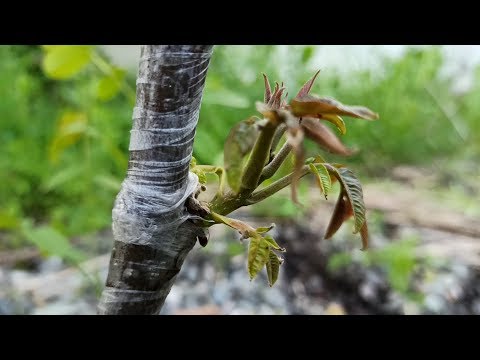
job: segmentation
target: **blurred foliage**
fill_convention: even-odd
[[[0,189],[0,228],[19,228],[21,218],[32,219],[35,224],[49,224],[57,231],[67,237],[93,232],[109,226],[113,201],[126,170],[127,159],[128,133],[130,129],[133,99],[118,96],[106,102],[95,91],[108,70],[99,70],[92,61],[80,67],[78,60],[70,64],[66,61],[52,65],[53,60],[47,61],[49,55],[55,52],[52,47],[22,46],[1,46],[0,51],[0,113],[2,117],[0,124],[0,138],[3,154],[0,158],[0,180],[3,185]],[[3,235],[2,247],[23,243],[21,239],[30,239],[19,230]],[[61,77],[63,81],[56,81],[42,73],[42,68],[49,68],[47,74]],[[102,57],[97,49],[89,48],[90,57]],[[64,54],[71,47],[61,47]],[[135,80],[131,76],[130,83]]]
[[[345,252],[337,253],[329,258],[328,269],[334,272],[355,262],[358,262],[364,266],[371,267],[379,267],[386,273],[389,283],[393,290],[397,292],[409,300],[421,302],[423,298],[422,294],[415,290],[412,286],[412,280],[422,266],[425,268],[431,266],[430,262],[428,258],[417,254],[417,248],[419,243],[419,239],[415,237],[407,237],[391,243],[378,249],[372,249],[366,252],[360,254],[358,259],[354,259],[351,253]]]
[[[98,46],[0,46],[0,142],[3,146],[0,161],[0,248],[19,246],[32,239],[22,228],[23,220],[27,219],[45,234],[45,226],[69,239],[73,236],[89,234],[110,226],[113,201],[126,171],[129,136],[134,98],[135,76],[112,64]],[[480,148],[480,122],[476,119],[480,113],[480,69],[476,71],[473,89],[457,96],[450,89],[450,79],[438,76],[443,60],[440,47],[409,49],[400,59],[384,59],[382,69],[349,74],[346,78],[326,69],[322,70],[312,92],[332,96],[350,104],[364,104],[380,114],[381,118],[373,127],[361,121],[347,121],[348,133],[344,143],[361,151],[348,162],[357,162],[364,173],[377,174],[397,163],[427,163],[440,156],[478,156]],[[194,151],[200,164],[221,164],[224,142],[231,127],[254,113],[254,102],[263,98],[262,72],[269,74],[271,80],[284,81],[288,88],[299,88],[316,69],[315,61],[316,48],[312,46],[219,46],[215,49],[207,79]],[[279,197],[270,199],[255,208],[256,213],[270,213],[293,217],[299,210]]]

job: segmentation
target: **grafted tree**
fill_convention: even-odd
[[[112,214],[114,242],[106,284],[98,308],[98,314],[158,314],[188,253],[193,247],[202,230],[191,221],[195,216],[188,212],[184,202],[197,189],[198,177],[188,171],[205,80],[213,46],[205,45],[149,45],[142,47],[137,82],[136,98],[129,150],[129,162],[127,175],[117,196]]]
[[[319,146],[331,153],[346,156],[353,154],[323,122],[333,123],[342,135],[347,131],[342,116],[371,120],[377,119],[379,115],[362,106],[350,106],[328,97],[320,97],[309,93],[319,72],[303,85],[295,97],[288,101],[285,86],[277,83],[272,91],[268,77],[264,75],[265,93],[263,102],[256,102],[257,109],[263,118],[253,117],[235,124],[226,140],[224,151],[224,167],[197,164],[191,155],[205,79],[213,46],[184,46],[146,46],[142,48],[137,84],[137,94],[129,149],[130,153],[128,173],[115,202],[113,213],[114,245],[106,285],[99,306],[99,314],[155,314],[159,312],[187,255],[197,240],[204,246],[208,243],[203,230],[214,224],[223,224],[237,230],[243,239],[249,239],[247,268],[251,280],[265,267],[270,287],[276,282],[283,259],[278,254],[286,251],[268,233],[274,226],[254,228],[246,223],[225,216],[241,207],[252,205],[268,198],[291,184],[293,202],[298,202],[296,191],[300,179],[308,174],[314,175],[320,190],[326,197],[335,181],[340,185],[339,197],[325,235],[326,239],[331,238],[345,221],[354,217],[354,233],[360,233],[364,250],[368,245],[368,229],[361,185],[354,173],[341,164],[329,164],[320,155],[306,159],[303,144],[305,138],[315,141]],[[201,190],[205,190],[206,173],[218,174],[219,184],[216,194],[209,201],[198,201],[197,197]],[[291,152],[296,162],[291,173],[266,185],[264,181],[275,175]],[[285,141],[277,153],[277,147],[283,137]]]

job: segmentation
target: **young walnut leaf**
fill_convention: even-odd
[[[251,237],[248,252],[248,272],[251,280],[255,278],[259,271],[264,267],[268,260],[269,256],[269,245],[265,238],[259,236]]]
[[[324,238],[327,239],[331,238],[338,230],[346,219],[349,217],[347,207],[348,202],[345,198],[345,193],[343,189],[342,189],[337,200],[333,213],[325,234]]]
[[[346,126],[343,120],[340,116],[333,114],[320,114],[318,118],[326,120],[328,121],[336,126],[342,135],[346,135]]]
[[[363,191],[360,183],[352,171],[346,168],[336,168],[329,164],[325,164],[326,168],[338,179],[342,187],[337,205],[341,208],[338,211],[334,210],[334,214],[331,219],[333,223],[333,218],[342,219],[342,223],[352,212],[355,224],[354,233],[361,232],[363,247],[365,250],[365,244],[368,244],[368,228],[363,224],[366,224],[366,210],[363,198]],[[327,230],[326,238],[330,237],[338,228],[331,233]],[[332,229],[336,228],[332,225]],[[343,216],[338,215],[343,213]]]
[[[286,251],[285,248],[280,247],[276,241],[269,235],[267,235],[266,237],[265,235],[265,240],[271,248],[272,248],[279,251],[284,252]]]
[[[331,188],[331,181],[329,172],[323,164],[309,164],[310,169],[313,174],[315,175],[315,179],[319,188],[324,195],[326,200],[329,192]]]
[[[279,268],[282,262],[279,258],[273,251],[269,250],[269,255],[268,260],[265,265],[267,270],[267,275],[270,288],[274,285],[278,278],[279,270]]]
[[[322,117],[322,115],[327,114],[342,115],[369,120],[375,120],[379,118],[378,114],[363,106],[351,106],[345,105],[335,99],[327,97],[321,98],[311,94],[307,94],[302,96],[298,96],[290,102],[291,111],[295,116],[300,117],[308,116],[313,117]]]
[[[304,84],[298,93],[296,97],[301,97],[308,94],[312,87],[314,82],[315,82],[316,78],[320,72],[320,70],[318,70],[313,77]]]
[[[272,95],[271,90],[270,84],[268,78],[266,74],[262,73],[264,80],[265,86],[264,103],[268,104],[268,103],[270,100]]]
[[[246,156],[252,149],[259,132],[259,130],[255,124],[259,119],[255,117],[250,118],[240,122],[231,129],[224,146],[224,164],[227,176],[227,180],[230,187],[236,192],[238,192],[240,185],[240,181],[242,173],[242,169],[243,161]]]
[[[256,232],[260,234],[265,233],[271,230],[275,227],[275,224],[273,223],[268,227],[260,227],[255,229]]]
[[[368,248],[369,240],[369,235],[368,228],[366,220],[365,222],[360,230],[361,237],[362,241],[362,249],[360,250],[365,250]]]
[[[352,155],[353,151],[345,147],[335,134],[333,134],[330,129],[321,123],[317,120],[312,118],[303,118],[301,124],[300,124],[306,136],[328,151],[335,154],[346,156]]]

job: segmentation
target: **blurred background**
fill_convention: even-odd
[[[347,104],[362,104],[381,114],[378,122],[367,122],[346,118],[347,134],[341,138],[346,145],[361,151],[347,159],[326,155],[327,161],[346,163],[363,182],[372,244],[368,252],[360,252],[360,240],[353,233],[350,221],[330,240],[321,240],[337,195],[332,194],[327,202],[309,177],[301,182],[301,208],[291,204],[289,190],[252,207],[231,215],[259,225],[275,223],[275,239],[287,249],[277,285],[269,289],[264,273],[250,283],[246,269],[247,244],[240,242],[236,233],[220,226],[211,227],[208,247],[194,246],[161,312],[165,314],[480,314],[480,119],[480,46],[216,46],[209,70],[193,154],[201,164],[221,164],[224,141],[232,125],[255,114],[255,101],[263,99],[263,71],[273,80],[284,81],[291,95],[318,69],[322,70],[311,92],[332,96]],[[139,46],[0,46],[0,289],[0,314],[94,314],[96,302],[103,286],[113,241],[110,228],[112,204],[126,171]],[[307,149],[314,155],[315,145]]]

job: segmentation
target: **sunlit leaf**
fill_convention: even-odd
[[[229,186],[236,192],[238,192],[243,168],[243,164],[245,157],[249,154],[253,147],[258,136],[259,131],[255,123],[259,119],[255,117],[237,123],[231,130],[225,142],[224,149],[224,164]]]
[[[301,97],[307,95],[311,89],[314,83],[316,78],[320,72],[320,70],[318,70],[313,77],[304,84],[298,93],[296,97]]]
[[[333,114],[321,114],[321,119],[327,120],[336,126],[342,135],[346,134],[346,128],[345,124],[343,120],[340,116]]]
[[[258,273],[265,265],[269,258],[269,247],[268,243],[264,237],[258,236],[256,237],[251,237],[248,252],[248,272],[251,280],[255,277]]]
[[[73,76],[83,69],[90,61],[93,50],[92,46],[78,45],[53,45],[49,46],[44,46],[45,54],[42,64],[42,68],[44,72],[48,77],[59,80],[63,79],[67,79]]]
[[[277,255],[272,251],[270,249],[268,256],[268,260],[265,265],[266,266],[267,274],[269,285],[271,287],[274,285],[278,278],[279,272],[279,268],[281,264],[281,262]]]
[[[321,191],[324,195],[326,200],[331,187],[331,181],[329,172],[323,164],[309,164],[310,169],[313,174],[315,175],[315,179],[317,184]]]
[[[304,94],[306,95],[298,96],[293,99],[290,103],[292,113],[296,116],[301,117],[307,116],[312,117],[320,117],[325,114],[343,115],[358,118],[370,120],[378,119],[378,115],[367,108],[362,106],[351,106],[345,105],[334,99],[326,97],[322,98],[309,94]]]
[[[111,99],[117,95],[121,88],[123,79],[124,79],[126,72],[125,70],[116,68],[113,71],[111,75],[103,77],[99,81],[97,85],[97,98],[102,101],[107,101]]]
[[[349,149],[345,147],[335,134],[333,134],[329,128],[319,122],[318,120],[310,118],[303,118],[301,124],[306,136],[315,142],[328,151],[335,154],[346,156],[351,155],[353,152]]]
[[[335,168],[329,164],[325,164],[328,170],[335,175],[341,184],[347,198],[352,208],[355,222],[355,226],[354,233],[359,232],[366,220],[365,214],[366,210],[363,198],[363,193],[362,188],[360,182],[357,178],[352,171],[346,168]],[[344,209],[348,211],[348,208]]]

